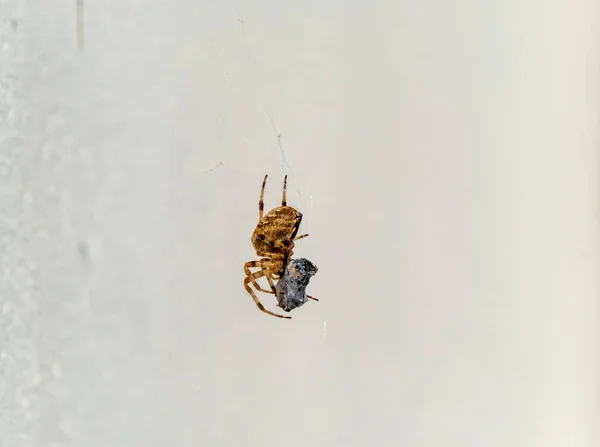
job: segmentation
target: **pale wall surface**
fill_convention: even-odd
[[[14,0],[0,3],[0,446],[487,446],[598,446],[598,198],[596,13],[591,2],[386,2],[241,2],[84,0],[84,49],[77,50],[75,1]],[[311,259],[320,269],[308,290],[322,300],[294,311],[290,322],[260,314],[242,287],[242,262],[256,258],[248,240],[256,222],[260,181],[268,172],[267,207],[276,205],[284,173],[290,174],[290,202],[304,213],[303,229],[312,235],[298,244],[296,254]],[[274,299],[261,297],[274,310]]]

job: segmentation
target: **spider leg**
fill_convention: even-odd
[[[271,279],[272,273],[267,269],[263,269],[257,272],[253,273],[249,271],[248,267],[261,267],[261,261],[249,261],[244,266],[246,274],[249,277],[253,279],[251,281],[255,288],[263,293],[276,294],[275,285],[272,278]],[[256,279],[264,276],[267,280],[271,288],[271,292],[262,288],[259,284],[254,281]],[[307,298],[316,301],[320,300],[307,294]]]
[[[262,270],[254,273],[253,272],[252,277],[256,279],[260,277],[265,277],[269,283],[271,290],[266,290],[259,286],[258,284],[258,289],[262,292],[276,295],[276,292],[275,285],[271,277],[271,272],[266,270]]]
[[[256,288],[260,291],[265,293],[274,294],[276,295],[276,291],[274,283],[272,279],[269,271],[265,269],[254,273],[252,273],[248,276],[254,279],[264,276],[267,280],[272,290],[271,291],[265,290],[261,287],[255,281],[251,281]],[[310,299],[316,301],[320,300],[310,295],[305,295]]]
[[[272,290],[269,292],[266,293],[271,293],[276,295],[276,291],[274,283],[271,277],[271,275],[265,275],[265,276],[267,279]]]
[[[283,193],[282,202],[282,206],[286,206],[287,204],[286,198],[287,182],[287,176],[286,174],[284,178]]]
[[[251,295],[255,302],[255,303],[260,310],[270,315],[280,318],[287,319],[291,319],[291,317],[277,314],[268,310],[261,304],[253,290],[250,288],[249,283],[251,282],[251,278],[247,276],[244,280],[244,286],[249,294]]]
[[[264,193],[267,177],[269,175],[265,175],[262,185],[260,197],[259,202],[259,221],[261,221],[263,217],[264,205],[264,200],[263,202],[264,197]]]
[[[244,271],[247,277],[250,278],[250,281],[255,288],[255,289],[264,293],[268,293],[275,294],[275,290],[274,286],[270,277],[270,271],[264,268],[261,261],[249,261],[244,264]],[[261,287],[255,280],[263,276],[267,277],[268,280],[271,286],[272,290],[266,290]],[[249,268],[261,268],[261,270],[257,272],[252,273]]]
[[[277,240],[270,244],[271,249],[271,253],[287,253],[289,258],[293,254],[294,242],[287,240]]]
[[[302,235],[295,237],[294,240],[295,241],[306,237],[310,235],[308,234],[302,234]]]

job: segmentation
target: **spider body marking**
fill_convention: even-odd
[[[281,206],[270,211],[260,219],[251,238],[254,249],[259,256],[264,256],[263,253],[271,254],[275,254],[279,252],[285,252],[291,257],[294,244],[293,240],[298,232],[300,224],[302,220],[302,214],[294,208],[287,206]]]

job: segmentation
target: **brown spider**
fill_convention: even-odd
[[[259,203],[259,221],[253,234],[251,240],[257,255],[263,257],[259,260],[246,262],[244,268],[245,275],[244,286],[253,299],[260,310],[275,317],[288,319],[292,317],[280,315],[265,309],[258,299],[255,293],[250,287],[250,282],[257,291],[277,295],[273,280],[280,280],[293,253],[294,241],[307,237],[308,233],[296,237],[302,218],[302,214],[292,207],[286,205],[287,174],[284,178],[283,195],[281,206],[273,209],[263,216],[264,203],[263,201],[267,175],[265,175],[262,186]],[[269,283],[271,290],[265,290],[255,281],[261,277],[265,277]],[[253,273],[249,268],[261,268]],[[308,298],[319,301],[315,298],[308,296]]]

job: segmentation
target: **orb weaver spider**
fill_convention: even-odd
[[[263,216],[264,208],[264,192],[268,175],[264,175],[259,202],[259,221],[250,239],[257,254],[262,259],[246,262],[244,266],[245,277],[244,282],[244,287],[254,300],[257,306],[261,311],[278,318],[291,319],[291,317],[277,314],[266,309],[262,304],[250,286],[251,283],[257,291],[277,295],[274,282],[282,278],[293,253],[294,242],[308,236],[308,234],[297,235],[302,218],[302,214],[294,208],[287,206],[286,196],[287,184],[287,174],[284,179],[283,192],[281,206],[273,209]],[[264,276],[269,284],[271,290],[266,290],[259,285],[256,280]],[[251,272],[250,268],[260,268],[255,272]],[[306,296],[311,299],[317,301],[314,297]]]

